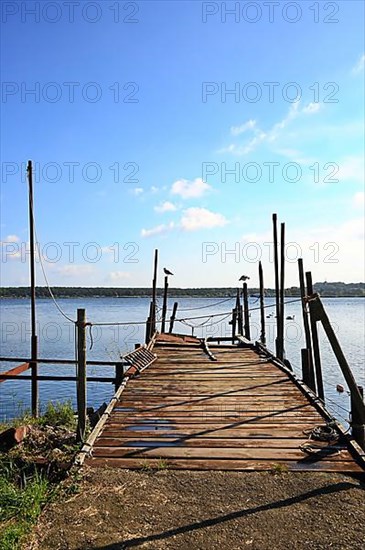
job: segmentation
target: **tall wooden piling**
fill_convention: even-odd
[[[314,303],[313,301],[309,299],[310,322],[311,331],[312,339],[312,345],[316,378],[317,393],[320,398],[324,401],[324,389],[321,364],[320,351],[319,340],[317,326],[317,321],[315,311],[313,307]],[[313,288],[312,277],[311,272],[306,272],[306,276],[307,292],[309,298],[313,295]]]
[[[176,314],[178,306],[178,302],[175,302],[173,306],[173,309],[172,314],[170,318],[169,333],[172,333],[176,316]]]
[[[278,335],[278,359],[284,360],[285,356],[284,345],[284,324],[285,314],[284,309],[285,305],[284,301],[285,291],[285,223],[281,223],[280,250],[280,282],[279,305],[279,312]]]
[[[38,352],[37,347],[36,320],[36,306],[35,273],[35,252],[34,229],[34,211],[33,188],[33,174],[32,161],[28,161],[27,169],[29,189],[29,229],[30,251],[30,276],[31,298],[31,357],[30,366],[32,378],[31,383],[31,408],[33,417],[38,417],[39,411],[39,404],[38,373],[37,356]]]
[[[243,308],[241,304],[240,295],[240,291],[241,290],[237,289],[236,300],[237,319],[238,331],[239,335],[243,335]]]
[[[361,410],[357,407],[356,400],[354,396],[354,392],[351,392],[351,423],[352,435],[355,440],[360,446],[365,451],[365,416]],[[362,386],[357,386],[362,398],[364,394]]]
[[[77,409],[78,413],[77,434],[77,442],[83,442],[85,438],[86,428],[86,405],[87,401],[86,390],[86,314],[85,309],[78,309],[77,312]]]
[[[232,319],[230,322],[230,323],[232,326],[232,344],[234,344],[236,335],[236,328],[237,316],[237,312],[236,308],[233,308],[232,311]]]
[[[251,339],[250,334],[250,327],[249,314],[248,293],[248,289],[247,284],[245,281],[243,284],[243,292],[244,312],[244,333],[245,337],[249,340]]]
[[[265,347],[266,343],[265,319],[264,291],[264,283],[263,270],[261,261],[259,261],[259,281],[260,303],[260,321],[261,327],[260,340],[261,342]]]
[[[163,303],[162,312],[161,329],[161,333],[165,332],[166,315],[167,309],[167,303],[168,283],[168,276],[166,275],[164,279],[164,288]]]
[[[155,249],[154,256],[154,269],[153,273],[152,292],[152,302],[153,306],[152,309],[151,322],[151,326],[150,337],[153,335],[156,330],[156,301],[157,281],[158,259],[158,249]]]
[[[272,216],[273,226],[273,235],[274,257],[274,270],[275,292],[276,316],[276,342],[275,340],[276,348],[276,354],[278,358],[280,352],[278,339],[279,335],[280,312],[279,291],[279,278],[278,255],[278,248],[277,225],[277,215],[275,212]]]
[[[306,293],[304,277],[304,270],[302,258],[298,258],[298,264],[299,278],[301,301],[302,312],[304,332],[307,352],[302,353],[302,360],[303,380],[316,394],[316,386],[314,372],[311,338],[308,316],[308,307],[305,299],[306,297]],[[308,376],[308,380],[304,380],[304,376]],[[305,370],[307,374],[303,374]]]

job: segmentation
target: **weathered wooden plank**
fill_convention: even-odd
[[[108,436],[104,433],[97,441],[97,448],[108,447],[127,447],[134,448],[169,447],[182,446],[202,448],[263,448],[298,449],[300,445],[304,444],[307,440],[304,435],[295,439],[291,438],[257,438],[252,437],[242,438],[213,438],[205,437],[184,436],[165,438],[153,438],[147,439],[143,436],[131,438],[130,432],[128,437],[122,437]],[[320,446],[327,447],[326,442]],[[338,446],[337,449],[343,449],[343,446]]]
[[[100,458],[96,459],[88,459],[87,464],[92,467],[102,467],[106,466],[133,469],[149,468],[154,469],[166,468],[171,469],[198,470],[214,470],[237,471],[260,471],[271,470],[276,467],[278,463],[273,461],[241,460],[199,460],[169,459],[162,463],[160,459],[142,459],[138,458],[134,459],[116,458]],[[290,471],[310,471],[333,472],[344,472],[359,473],[364,472],[362,468],[352,460],[351,461],[333,462],[321,461],[309,463],[301,463],[297,461],[284,460],[280,460],[280,465]]]
[[[347,450],[327,449],[321,450],[321,455],[313,456],[305,453],[298,449],[262,448],[264,447],[256,448],[200,448],[175,446],[171,447],[142,448],[138,447],[102,447],[96,446],[93,451],[93,457],[138,458],[188,458],[192,460],[197,459],[205,459],[209,460],[214,459],[237,460],[241,459],[248,460],[268,460],[272,461],[281,460],[294,460],[304,462],[313,462],[320,460],[320,456],[330,462],[350,461],[352,458]]]

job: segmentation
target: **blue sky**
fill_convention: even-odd
[[[301,256],[316,280],[364,281],[363,229],[364,225],[364,111],[364,60],[363,1],[281,3],[269,6],[267,2],[220,2],[176,1],[106,2],[73,2],[73,18],[65,2],[2,2],[2,78],[1,279],[4,286],[28,284],[27,248],[28,244],[27,184],[23,174],[26,161],[31,158],[35,166],[35,205],[37,234],[44,263],[51,285],[104,286],[148,286],[151,280],[153,249],[159,248],[161,267],[167,265],[175,274],[172,284],[179,286],[235,286],[239,276],[246,272],[257,285],[257,259],[263,262],[267,285],[273,285],[271,214],[277,211],[280,222],[286,221],[287,259],[287,285],[297,285],[296,257]],[[45,284],[37,264],[37,284]],[[224,12],[237,6],[235,14]]]

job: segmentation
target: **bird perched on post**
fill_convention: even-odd
[[[163,268],[164,273],[167,275],[173,275],[173,273],[166,268]]]
[[[239,279],[239,281],[245,281],[249,279],[250,279],[250,277],[245,275],[242,275]]]

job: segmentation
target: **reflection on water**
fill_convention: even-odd
[[[61,307],[72,319],[76,319],[76,309],[84,306],[89,322],[116,322],[141,321],[141,325],[96,326],[92,328],[93,346],[90,350],[90,335],[88,330],[88,359],[118,361],[121,355],[133,350],[135,344],[144,342],[145,320],[148,314],[149,298],[93,298],[89,299],[60,299]],[[322,300],[348,361],[359,384],[365,385],[364,348],[365,300],[361,298],[330,298]],[[74,326],[57,312],[51,300],[42,299],[37,301],[37,321],[39,344],[39,356],[43,358],[63,358],[72,359],[74,355]],[[30,351],[30,308],[28,300],[3,299],[0,303],[1,311],[1,355],[28,358]],[[336,391],[336,384],[346,385],[331,349],[320,326],[319,331],[326,396],[328,400],[328,406],[341,420],[348,418],[349,400],[347,392],[340,394]],[[295,318],[285,320],[286,354],[296,373],[300,375],[300,350],[304,345],[300,303],[288,297],[285,316]],[[0,384],[0,419],[16,416],[22,410],[30,407],[30,383],[17,380]],[[179,306],[177,318],[193,317],[221,313],[229,313],[234,305],[234,300],[219,304],[213,307],[206,307],[222,301],[216,298],[178,298]],[[195,329],[178,322],[175,326],[176,332],[192,334],[199,337],[220,336],[231,336],[231,327],[228,323],[229,319],[223,316],[188,321]],[[75,382],[48,382],[40,382],[40,399],[43,407],[50,400],[62,400],[71,399],[75,406]],[[88,405],[97,407],[113,395],[113,384],[90,382],[88,386]],[[267,298],[266,322],[267,344],[270,349],[274,349],[276,322],[274,315],[274,299]],[[251,315],[250,320],[252,340],[260,337],[260,323],[258,303],[253,297],[250,301]],[[75,367],[61,365],[40,365],[41,375],[75,375]],[[92,367],[87,368],[89,376],[113,376],[114,367]],[[11,369],[19,363],[2,363],[1,371]],[[171,296],[170,306],[174,301]]]

